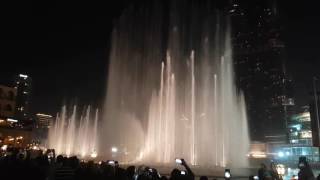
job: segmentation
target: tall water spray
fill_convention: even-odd
[[[113,146],[119,147],[119,158],[128,162],[149,162],[165,164],[172,162],[176,157],[182,157],[194,165],[209,166],[245,166],[247,153],[249,144],[245,103],[241,91],[236,89],[233,65],[231,39],[231,31],[226,14],[218,10],[207,1],[203,3],[192,1],[172,1],[169,7],[165,6],[159,1],[150,1],[145,8],[135,9],[135,7],[128,9],[120,19],[113,33],[109,70],[106,102],[101,136],[105,137],[104,141],[100,141],[101,147],[107,151]]]
[[[57,154],[61,154],[69,156],[72,155],[78,155],[83,158],[87,158],[89,156],[93,154],[97,154],[98,146],[98,109],[92,116],[90,106],[87,108],[82,116],[77,116],[77,108],[78,107],[74,106],[71,112],[68,112],[66,106],[63,106],[61,112],[57,116],[55,121],[49,130],[49,148],[54,148]]]

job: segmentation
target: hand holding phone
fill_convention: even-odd
[[[230,179],[231,178],[231,174],[230,169],[226,169],[225,172],[224,177],[225,175],[225,179]]]
[[[180,158],[176,158],[175,161],[176,163],[181,165],[185,165],[185,163],[184,159]]]
[[[110,165],[115,165],[116,164],[115,161],[111,160],[110,159],[107,163]]]

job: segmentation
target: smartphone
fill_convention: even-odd
[[[299,163],[299,167],[301,168],[305,166],[305,164],[303,163]]]
[[[48,158],[53,158],[54,156],[53,152],[51,150],[48,154]]]
[[[225,172],[224,176],[225,176],[226,179],[230,179],[231,177],[230,169],[226,169]]]
[[[182,170],[181,170],[180,174],[182,175],[186,175],[186,172]]]
[[[108,163],[110,165],[115,165],[115,161],[111,160],[109,160]]]
[[[179,158],[175,159],[175,162],[178,164],[182,164],[182,159],[177,159]]]

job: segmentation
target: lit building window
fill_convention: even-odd
[[[29,77],[28,76],[23,74],[19,74],[19,77],[21,77],[25,79]]]
[[[312,138],[312,132],[310,131],[301,131],[300,134],[301,134],[301,138]]]

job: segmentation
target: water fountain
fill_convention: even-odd
[[[142,162],[168,164],[176,157],[182,157],[192,164],[202,166],[234,166],[241,167],[246,166],[246,156],[249,144],[245,103],[242,93],[235,86],[230,33],[231,29],[224,13],[214,8],[211,9],[209,1],[203,4],[190,1],[173,1],[169,7],[165,6],[159,1],[149,1],[145,8],[135,9],[135,7],[128,9],[120,19],[112,35],[112,46],[110,60],[106,101],[101,136],[105,138],[99,143],[106,151],[116,145],[119,150],[118,159],[127,162]]]
[[[98,109],[95,113],[94,118],[92,118],[91,110],[90,106],[86,109],[83,116],[77,118],[77,108],[78,107],[74,106],[71,112],[72,113],[68,112],[66,106],[63,106],[61,112],[57,115],[56,120],[51,126],[53,127],[49,129],[48,147],[55,149],[57,155],[60,154],[67,155],[65,156],[77,155],[83,158],[87,158],[90,156],[94,156],[97,154],[98,146]]]

